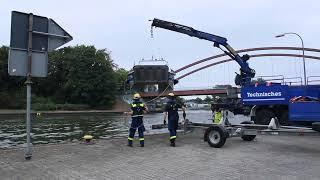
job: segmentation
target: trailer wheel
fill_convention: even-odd
[[[245,141],[251,141],[255,139],[256,135],[244,135],[240,137]]]
[[[219,126],[212,126],[208,128],[206,132],[207,136],[206,141],[207,139],[208,143],[211,147],[218,148],[222,147],[225,143],[227,138],[227,133],[223,127]]]
[[[314,122],[316,123],[312,123],[312,129],[316,131],[320,132],[320,122]]]
[[[270,122],[271,118],[275,117],[275,115],[273,111],[268,109],[263,109],[256,112],[255,124],[257,124],[268,125]]]
[[[241,138],[245,141],[251,141],[255,139],[256,135],[242,135]],[[253,122],[251,121],[243,121],[245,122],[241,122],[241,124],[253,124]]]

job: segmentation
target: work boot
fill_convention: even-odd
[[[175,147],[175,142],[171,142],[170,145],[171,147]]]
[[[170,142],[171,142],[170,145],[171,147],[175,147],[175,139],[171,139]]]
[[[144,141],[140,141],[140,147],[144,147]]]
[[[131,140],[128,140],[128,142],[127,146],[132,147],[133,147],[132,142]]]

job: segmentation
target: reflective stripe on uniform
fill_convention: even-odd
[[[134,116],[130,116],[133,117],[143,117],[143,115],[132,115]]]
[[[139,107],[144,107],[144,104],[142,103],[138,104],[131,104],[132,106],[133,107],[137,107],[137,105],[141,106]]]
[[[214,117],[214,123],[219,124],[221,121],[222,117],[222,113],[220,112],[215,112]]]
[[[129,137],[128,136],[128,140],[132,140],[131,141],[134,139]]]
[[[139,138],[139,141],[144,141],[144,138]]]
[[[172,139],[176,139],[176,136],[172,136],[171,135],[170,140]]]

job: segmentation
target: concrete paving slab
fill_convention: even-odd
[[[219,149],[209,147],[207,143],[202,141],[201,134],[197,135],[191,134],[179,134],[177,142],[177,147],[169,147],[168,134],[146,136],[146,146],[142,148],[138,146],[138,140],[136,140],[133,147],[126,146],[127,138],[116,138],[105,140],[96,140],[95,144],[89,145],[75,143],[48,145],[40,145],[34,146],[32,160],[28,161],[24,159],[23,149],[14,149],[0,150],[0,170],[1,180],[12,179],[112,179],[216,179],[221,180],[246,179],[264,179],[299,180],[303,179],[314,180],[320,179],[320,146],[318,137],[258,136],[257,139],[251,142],[245,142],[238,138],[227,139],[226,145]]]

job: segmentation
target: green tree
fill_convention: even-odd
[[[48,76],[45,78],[32,78],[33,84],[32,92],[33,102],[41,105],[48,101],[51,105],[55,103],[62,104],[85,104],[94,107],[111,107],[115,100],[115,94],[126,78],[127,72],[123,69],[114,70],[116,66],[111,59],[110,54],[106,49],[97,50],[94,46],[83,46],[67,47],[49,53],[48,70]],[[24,83],[26,79],[25,77],[17,77],[9,76],[7,71],[8,67],[8,47],[4,46],[0,48],[0,108],[18,108],[17,103],[21,109],[25,104],[25,87]],[[11,101],[13,105],[9,105]],[[20,104],[17,99],[21,101]]]
[[[20,106],[25,102],[19,98],[22,95],[24,86],[25,78],[23,77],[19,77],[9,76],[8,71],[8,53],[9,49],[7,46],[4,46],[0,47],[0,108],[16,108]]]
[[[126,87],[126,81],[128,73],[128,71],[122,68],[118,69],[115,72],[115,76],[117,87],[117,94],[123,94]]]
[[[203,102],[204,101],[200,98],[198,97],[193,101],[198,104],[202,104]]]
[[[88,46],[80,45],[82,46],[68,47],[57,50],[49,55],[48,77],[37,81],[39,87],[36,95],[47,97],[52,97],[56,103],[88,104],[92,107],[102,106],[111,107],[115,100],[116,84],[115,74],[113,68],[112,60],[108,52],[104,49],[98,50],[93,46]]]
[[[212,101],[212,97],[211,97],[207,95],[205,99],[203,101],[206,103],[211,103]]]
[[[178,96],[176,98],[177,103],[183,105],[185,104],[185,99]]]

